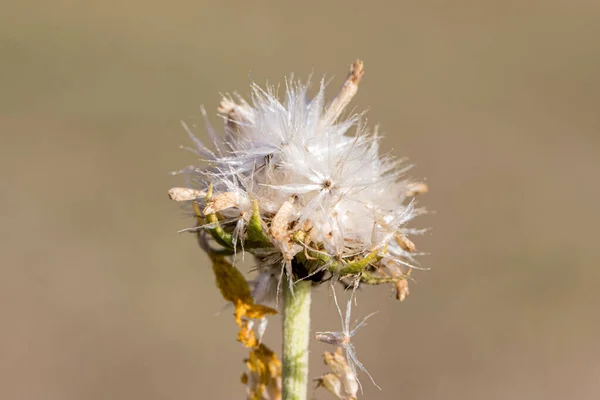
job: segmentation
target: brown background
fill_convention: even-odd
[[[293,71],[299,77],[333,75],[332,91],[340,85],[351,60],[364,58],[367,72],[354,105],[387,133],[385,144],[418,165],[412,175],[427,178],[432,192],[421,201],[436,213],[416,220],[415,226],[433,228],[433,233],[417,240],[420,249],[432,253],[421,261],[433,270],[416,274],[418,280],[405,304],[398,304],[386,287],[362,292],[354,316],[381,311],[356,337],[359,357],[384,389],[381,393],[363,377],[366,399],[597,399],[600,395],[598,206],[600,202],[600,4],[595,1],[501,1],[297,2],[97,1],[40,0],[2,5],[0,20],[0,128],[1,162],[0,398],[5,399],[147,399],[243,399],[244,388],[239,382],[245,351],[234,341],[235,327],[227,312],[215,317],[223,304],[205,258],[191,236],[175,234],[192,223],[166,196],[166,189],[183,181],[167,174],[196,160],[177,146],[189,143],[178,121],[199,122],[199,104],[207,105],[214,123],[219,91],[248,93],[249,80],[277,82]],[[314,328],[338,329],[335,312],[322,287],[315,299]],[[327,345],[314,344],[310,376],[323,372],[320,356]],[[272,320],[266,341],[278,349],[279,319]],[[317,398],[331,398],[318,390]]]

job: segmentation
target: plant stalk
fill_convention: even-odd
[[[282,400],[307,400],[308,374],[310,322],[311,289],[312,283],[308,281],[299,281],[294,285],[292,294],[287,283],[283,283],[284,288],[283,334],[283,349],[282,353],[283,371],[283,396]]]

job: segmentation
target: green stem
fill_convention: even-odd
[[[310,319],[311,291],[311,281],[298,281],[294,286],[292,295],[287,282],[281,284],[284,288],[283,333],[283,400],[307,400],[308,374]]]

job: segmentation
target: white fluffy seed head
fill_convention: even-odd
[[[283,101],[277,97],[274,88],[263,89],[252,84],[252,101],[248,103],[241,99],[224,98],[218,110],[225,120],[225,137],[220,137],[208,126],[212,146],[205,146],[199,139],[194,139],[197,152],[208,165],[195,170],[201,190],[213,182],[215,197],[205,211],[221,211],[227,217],[235,217],[238,203],[247,205],[258,199],[262,220],[275,222],[270,231],[279,247],[297,252],[303,250],[302,246],[288,246],[284,243],[294,231],[309,227],[310,246],[339,259],[364,255],[379,249],[386,267],[409,265],[415,248],[406,237],[405,224],[417,214],[409,196],[425,191],[403,177],[407,169],[399,161],[388,155],[381,155],[379,147],[381,138],[378,134],[369,132],[362,123],[359,115],[339,116],[354,94],[363,72],[362,63],[353,64],[351,72],[340,93],[329,105],[325,107],[325,86],[322,81],[316,96],[308,98],[308,84],[297,82],[287,82]],[[286,210],[286,219],[280,218],[282,207]],[[295,254],[284,254],[284,258],[288,259]]]
[[[333,281],[352,285],[393,283],[400,302],[408,295],[408,277],[417,254],[415,245],[407,236],[423,232],[406,227],[407,222],[424,211],[416,207],[415,196],[427,192],[427,184],[407,180],[404,175],[409,168],[390,155],[380,153],[380,135],[367,129],[358,113],[344,116],[344,110],[355,94],[364,72],[362,61],[352,64],[350,73],[337,96],[326,106],[323,81],[314,97],[308,97],[308,84],[290,81],[286,83],[283,100],[279,99],[273,87],[262,88],[252,83],[252,99],[249,103],[239,97],[224,96],[217,110],[224,120],[224,136],[218,135],[206,120],[206,130],[210,145],[205,145],[184,122],[183,126],[195,145],[194,150],[205,165],[181,170],[191,175],[195,188],[173,188],[169,193],[170,199],[192,203],[197,226],[191,230],[197,232],[199,245],[210,254],[215,251],[209,238],[222,247],[219,253],[233,255],[249,252],[256,257],[258,274],[251,284],[254,303],[277,306],[284,272],[287,276],[291,294],[296,280],[310,279],[315,282]],[[344,348],[346,357],[339,351],[325,360],[333,370],[320,380],[337,398],[355,398],[360,384],[356,375],[357,369],[362,370],[375,382],[362,363],[357,359],[352,337],[372,314],[350,330],[350,313],[353,296],[348,299],[345,316],[341,311],[334,291],[334,298],[342,323],[342,331],[316,332],[315,339]],[[266,326],[266,317],[258,320],[256,331],[260,340]],[[258,376],[251,374],[247,378],[252,388]],[[250,321],[251,328],[257,321]]]

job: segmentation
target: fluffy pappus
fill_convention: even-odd
[[[287,80],[281,98],[274,87],[263,88],[253,83],[249,102],[236,94],[223,96],[217,110],[224,122],[224,135],[218,134],[208,121],[204,109],[206,140],[199,139],[187,124],[181,123],[192,140],[199,165],[183,169],[190,185],[171,189],[170,199],[192,203],[197,226],[186,230],[197,233],[200,245],[207,252],[224,257],[251,254],[256,260],[257,277],[250,284],[255,304],[278,304],[280,287],[286,278],[292,295],[296,281],[305,280],[320,283],[330,280],[357,287],[362,284],[390,284],[401,301],[409,294],[408,281],[411,270],[416,267],[417,245],[409,238],[424,231],[407,226],[417,216],[426,211],[417,205],[416,197],[429,190],[425,183],[409,179],[406,174],[412,166],[388,152],[381,152],[382,137],[377,129],[369,130],[362,114],[344,112],[357,91],[364,74],[364,63],[356,60],[337,95],[327,103],[325,94],[326,86],[322,80],[314,96],[309,96],[309,83]],[[368,373],[356,357],[351,338],[364,321],[351,331],[349,324],[352,295],[344,318],[334,297],[343,325],[342,332],[319,332],[316,339],[344,348],[352,374],[356,375],[356,367]],[[263,315],[259,321],[259,339],[267,321]]]
[[[285,264],[305,247],[347,264],[376,250],[385,261],[409,268],[413,265],[411,251],[398,245],[396,237],[406,237],[405,224],[418,213],[410,197],[425,185],[405,180],[404,175],[409,168],[390,155],[381,155],[379,149],[381,137],[377,132],[369,132],[356,113],[340,119],[344,109],[356,92],[364,71],[362,62],[358,61],[352,65],[350,73],[339,94],[325,107],[325,86],[322,81],[313,99],[308,98],[308,84],[291,81],[286,83],[284,100],[279,100],[273,87],[263,89],[253,83],[251,102],[246,102],[239,96],[225,96],[218,109],[225,122],[225,136],[219,136],[207,122],[210,147],[194,136],[196,151],[206,166],[194,168],[195,185],[202,191],[212,182],[215,195],[208,205],[202,204],[205,213],[219,212],[224,230],[234,230],[234,248],[246,238],[244,231],[248,218],[248,205],[253,200],[258,200],[260,216],[267,226],[273,221],[281,222],[269,229],[274,247],[279,249]],[[294,232],[305,228],[307,241],[298,246],[292,239]],[[285,222],[273,218],[280,213],[285,209]]]

